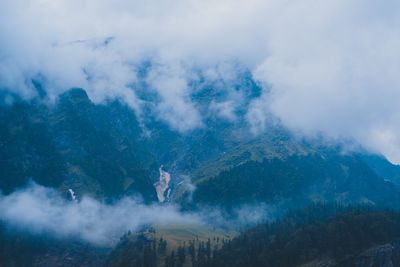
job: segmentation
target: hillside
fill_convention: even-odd
[[[398,213],[390,212],[379,212],[361,208],[353,210],[345,210],[332,212],[332,208],[316,207],[312,208],[305,212],[300,212],[273,223],[261,225],[249,230],[226,244],[206,266],[329,266],[398,266],[400,262],[398,256],[399,248],[396,242],[400,237],[400,218]]]
[[[83,89],[72,89],[65,93],[52,105],[38,98],[30,101],[16,100],[11,104],[0,104],[1,167],[3,171],[0,187],[3,192],[8,193],[32,180],[46,186],[55,187],[69,195],[68,189],[72,189],[78,197],[85,195],[113,198],[133,194],[141,195],[146,201],[157,201],[154,184],[158,179],[158,169],[162,164],[171,175],[172,200],[184,204],[185,208],[194,208],[206,205],[221,205],[228,208],[240,205],[261,202],[270,203],[285,202],[305,205],[313,201],[337,201],[343,203],[368,203],[393,207],[398,203],[399,191],[396,185],[399,174],[399,167],[388,162],[385,158],[365,152],[349,152],[343,155],[341,145],[326,145],[323,140],[305,140],[295,137],[278,122],[272,122],[264,134],[252,135],[242,121],[228,123],[214,118],[208,118],[208,127],[185,134],[176,132],[150,115],[146,120],[140,122],[132,110],[117,100],[95,105]],[[199,102],[207,105],[215,91],[202,88],[196,96]],[[247,94],[250,100],[252,95],[251,89]],[[253,83],[248,88],[258,88]]]
[[[1,106],[0,119],[1,160],[2,178],[0,182],[0,188],[7,193],[26,184],[29,179],[46,186],[56,187],[65,192],[71,187],[80,196],[87,194],[99,197],[110,197],[126,193],[139,193],[147,200],[156,199],[150,175],[152,160],[151,156],[140,141],[141,137],[141,132],[133,112],[119,102],[111,102],[106,105],[96,105],[91,102],[84,91],[80,89],[73,89],[60,96],[59,100],[54,106],[43,103],[39,100],[30,102],[18,101],[11,105]]]
[[[264,158],[260,161],[249,160],[221,172],[217,176],[196,182],[196,190],[192,196],[193,204],[218,205],[222,203],[228,207],[234,207],[244,203],[253,204],[262,202],[271,204],[276,203],[285,203],[289,206],[303,205],[317,201],[334,202],[345,204],[355,203],[377,205],[375,206],[397,208],[400,200],[400,191],[396,185],[382,178],[365,162],[360,157],[353,155],[341,155],[335,151],[326,153],[314,152],[308,155],[297,154],[293,156]]]
[[[242,230],[261,220],[278,218],[285,215],[288,210],[300,210],[316,202],[337,203],[344,205],[368,205],[377,209],[391,208],[399,210],[400,190],[398,184],[399,168],[381,156],[361,150],[343,152],[343,144],[327,144],[324,140],[300,139],[272,118],[266,132],[258,134],[251,133],[243,120],[228,122],[208,117],[208,127],[187,133],[178,133],[151,115],[145,121],[137,118],[135,112],[118,100],[97,104],[92,102],[84,90],[75,88],[63,94],[53,104],[39,98],[28,101],[17,99],[11,103],[2,102],[0,106],[0,166],[1,170],[0,189],[6,196],[32,181],[62,193],[66,201],[78,201],[88,195],[101,202],[110,203],[124,196],[141,196],[145,204],[158,202],[154,183],[159,180],[159,167],[172,178],[167,189],[163,191],[169,204],[176,205],[177,212],[189,213],[220,212],[220,220],[229,220],[231,228],[223,228],[211,217],[206,217],[206,225],[163,224],[162,219],[145,227],[146,231],[126,233],[117,246],[101,249],[82,240],[59,240],[50,236],[43,238],[23,232],[20,239],[11,228],[10,235],[2,229],[2,242],[6,244],[0,252],[5,266],[25,265],[30,266],[68,266],[73,263],[82,266],[125,266],[130,264],[148,266],[231,266],[224,263],[238,258],[248,259],[238,240],[259,244],[259,240],[253,240],[252,230],[259,236],[269,235],[259,226],[228,242]],[[282,255],[269,254],[255,249],[253,260],[262,257],[255,265],[265,262],[276,262],[285,266],[300,264],[308,266],[319,263],[358,261],[357,253],[397,253],[395,240],[391,238],[370,239],[365,245],[349,248],[348,254],[328,247],[326,251],[315,251],[315,247],[295,257],[285,250]],[[318,220],[301,224],[295,223],[281,233],[283,239],[298,233],[299,244],[308,238],[302,231],[312,231],[313,238],[343,223],[342,219],[332,219],[332,223]],[[364,215],[342,215],[346,224],[372,222],[383,223],[378,227],[391,227],[397,220],[391,212]],[[240,208],[255,209],[263,205],[277,209],[272,215],[263,210],[257,220],[242,225]],[[263,247],[278,246],[284,248],[290,243],[286,238],[280,244],[268,243],[269,237],[261,242]],[[206,106],[211,91],[197,96]],[[27,255],[25,261],[16,256],[20,253]],[[396,231],[386,234],[394,238],[398,235]],[[293,262],[280,261],[289,257]],[[76,199],[71,199],[71,192],[75,193]]]

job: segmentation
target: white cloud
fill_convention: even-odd
[[[275,219],[277,207],[261,204],[257,206],[248,206],[238,207],[234,212],[234,216],[228,216],[216,208],[203,210],[196,213],[182,213],[176,205],[146,205],[137,199],[129,197],[107,204],[89,197],[84,197],[78,201],[64,199],[55,189],[47,188],[33,183],[26,187],[5,196],[0,194],[0,221],[14,228],[27,231],[36,234],[46,233],[61,238],[78,238],[98,246],[111,246],[116,245],[122,235],[128,231],[136,231],[145,225],[167,225],[171,224],[186,225],[197,225],[217,227],[228,227],[232,229],[238,229],[239,227],[252,225],[266,219]],[[252,216],[242,216],[248,213]]]
[[[270,111],[277,116],[289,127],[310,134],[321,132],[335,138],[353,138],[368,148],[382,152],[395,162],[400,162],[400,155],[388,147],[398,147],[399,139],[393,136],[400,134],[399,119],[400,111],[398,103],[400,96],[400,81],[397,76],[400,71],[400,37],[397,30],[400,21],[397,15],[400,10],[400,5],[393,1],[378,4],[374,1],[306,1],[309,5],[297,1],[283,10],[275,20],[277,26],[268,30],[270,38],[269,44],[270,56],[255,71],[256,77],[270,83],[272,88],[270,96]],[[376,132],[384,132],[394,138],[379,138]],[[306,8],[312,6],[312,11]]]
[[[398,32],[400,25],[400,4],[393,0],[384,1],[306,0],[301,1],[261,0],[237,0],[141,1],[69,0],[47,1],[43,0],[13,1],[1,0],[0,8],[0,86],[12,89],[27,97],[34,94],[27,81],[39,73],[46,77],[48,92],[53,97],[72,86],[84,87],[94,101],[99,102],[108,97],[121,97],[139,113],[141,105],[133,88],[137,78],[136,68],[145,60],[150,60],[162,68],[153,71],[150,83],[159,95],[160,101],[157,111],[161,118],[180,132],[203,126],[200,112],[189,96],[191,88],[188,83],[192,77],[191,68],[203,69],[209,78],[222,76],[228,79],[232,76],[231,68],[220,68],[215,66],[238,64],[252,71],[256,78],[271,85],[271,90],[251,106],[247,117],[254,129],[262,130],[270,113],[279,117],[286,126],[307,134],[322,133],[335,138],[354,138],[366,147],[383,153],[395,162],[400,162],[400,128],[399,117],[400,82],[398,78],[400,70],[400,36]],[[110,36],[115,38],[106,46],[97,46],[101,41]]]
[[[156,109],[158,116],[168,123],[173,128],[183,132],[202,126],[201,117],[194,103],[190,99],[191,88],[187,86],[187,81],[185,78],[185,71],[178,66],[158,66],[153,68],[150,72],[147,78],[147,82],[150,88],[156,90],[161,100],[156,105]]]
[[[209,107],[209,110],[211,114],[215,114],[217,117],[228,120],[229,121],[234,121],[238,119],[235,113],[236,104],[232,101],[228,100],[229,101],[222,102],[218,102],[212,101]]]
[[[99,246],[109,246],[114,244],[118,241],[120,236],[129,230],[135,231],[145,224],[167,224],[171,223],[194,224],[202,223],[198,215],[181,214],[175,206],[164,206],[154,205],[148,206],[132,198],[125,198],[111,204],[106,204],[85,196],[81,201],[77,202],[64,199],[54,190],[34,184],[24,189],[5,196],[0,196],[0,220],[5,222],[15,227],[32,231],[32,233],[47,233],[55,235],[62,238],[69,237],[76,237]]]

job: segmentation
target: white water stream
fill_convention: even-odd
[[[157,197],[160,203],[161,203],[165,202],[166,198],[165,196],[165,192],[169,189],[169,185],[171,177],[170,174],[162,169],[163,166],[160,166],[159,171],[160,175],[159,176],[159,181],[154,184],[157,193]],[[166,197],[169,197],[170,190],[168,192],[168,196]]]

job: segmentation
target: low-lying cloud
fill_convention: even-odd
[[[32,183],[27,187],[5,196],[0,196],[0,221],[19,230],[28,231],[33,234],[48,234],[61,238],[77,238],[98,246],[112,246],[116,244],[121,236],[128,231],[136,231],[147,225],[166,225],[170,224],[185,225],[197,225],[234,228],[245,227],[273,217],[274,207],[266,205],[250,206],[243,206],[234,211],[234,214],[229,216],[222,211],[216,208],[205,209],[201,211],[186,213],[180,211],[178,206],[174,205],[144,204],[138,199],[127,197],[108,204],[89,197],[84,197],[78,201],[66,199],[57,190]]]
[[[278,0],[200,1],[122,1],[88,0],[78,1],[17,0],[0,2],[0,86],[30,98],[34,93],[30,80],[41,76],[50,99],[71,87],[84,87],[93,101],[100,102],[107,98],[121,98],[141,116],[143,101],[138,95],[141,67],[144,62],[152,62],[150,74],[145,81],[149,90],[157,93],[156,114],[177,131],[184,132],[204,126],[204,116],[191,96],[194,88],[190,85],[199,69],[206,80],[219,72],[219,78],[226,82],[227,90],[235,68],[221,66],[240,66],[250,71],[261,84],[268,84],[268,90],[248,108],[247,121],[254,132],[263,131],[270,115],[277,116],[287,127],[308,135],[322,133],[334,138],[353,138],[366,147],[385,154],[393,161],[400,162],[400,109],[398,103],[400,96],[400,81],[398,77],[400,70],[400,36],[398,32],[400,25],[400,2],[392,0],[378,2],[373,0],[283,1]],[[223,104],[214,103],[212,108],[220,118],[230,120],[237,119],[232,111],[241,102],[236,99],[229,99]]]
[[[194,224],[203,223],[198,215],[190,214],[181,214],[175,206],[146,205],[133,198],[125,198],[111,204],[106,204],[89,197],[84,197],[78,202],[68,200],[62,197],[59,192],[52,189],[43,187],[36,184],[33,184],[28,187],[6,196],[1,196],[0,201],[0,220],[17,228],[30,231],[33,233],[46,233],[57,236],[61,238],[72,237],[78,238],[94,244],[108,246],[118,241],[120,236],[129,230],[136,231],[143,225],[159,223],[166,224],[171,223]]]

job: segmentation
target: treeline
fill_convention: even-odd
[[[212,263],[212,260],[215,256],[218,250],[229,242],[229,239],[222,238],[216,237],[211,238],[206,241],[200,241],[197,239],[191,240],[186,246],[186,242],[183,242],[183,245],[179,246],[176,251],[174,249],[169,255],[165,257],[165,267],[182,267],[186,262],[186,266],[190,266],[197,267],[206,266]]]
[[[130,231],[120,238],[120,242],[110,255],[107,261],[106,266],[110,267],[129,266],[143,266],[150,267],[157,266],[158,254],[165,251],[166,245],[161,240],[157,245],[157,240],[153,238],[154,229],[147,230],[149,231],[138,233],[131,233]]]
[[[155,266],[178,267],[188,266],[199,267],[213,267],[230,266],[234,267],[261,266],[297,266],[316,261],[324,260],[335,266],[351,266],[355,257],[365,250],[375,246],[392,242],[400,238],[400,213],[392,211],[379,211],[367,206],[351,207],[336,205],[314,204],[306,209],[298,211],[289,212],[286,216],[276,221],[262,224],[250,229],[233,239],[221,239],[217,237],[213,237],[205,241],[195,239],[182,243],[179,247],[174,247],[162,238],[155,238],[155,232],[147,232],[139,234],[127,234],[113,253],[108,265],[113,267],[126,266],[151,267]]]
[[[286,216],[276,221],[259,225],[250,229],[233,239],[225,239],[218,237],[212,237],[207,240],[201,240],[197,238],[175,245],[164,238],[157,236],[154,230],[150,227],[139,233],[126,233],[112,252],[94,248],[78,241],[71,240],[63,242],[49,237],[38,237],[9,230],[0,224],[0,266],[57,266],[59,260],[68,258],[69,266],[103,266],[118,267],[122,266],[149,267],[161,266],[172,267],[191,266],[195,267],[246,266],[297,266],[311,262],[323,260],[327,260],[335,266],[355,266],[358,255],[366,250],[383,244],[392,243],[400,239],[400,213],[392,211],[379,211],[369,207],[346,207],[335,205],[316,204],[304,210],[291,212]],[[397,258],[400,265],[400,252],[396,252]]]
[[[390,242],[400,238],[400,214],[392,211],[376,211],[368,207],[359,207],[353,208],[330,205],[317,204],[303,211],[295,212],[276,222],[263,224],[249,230],[225,244],[221,249],[217,251],[209,263],[203,266],[296,266],[316,260],[326,259],[338,265],[350,262],[359,253],[371,247]]]
[[[400,201],[400,191],[395,185],[384,181],[383,177],[378,176],[360,157],[349,155],[345,156],[338,154],[334,151],[321,151],[321,153],[287,157],[283,159],[279,157],[260,161],[249,161],[232,168],[223,171],[212,178],[199,181],[196,185],[196,189],[193,193],[192,201],[184,204],[190,208],[205,206],[219,206],[229,211],[243,204],[276,203],[285,200],[293,207],[303,208],[311,204],[310,193],[314,193],[328,202],[335,202],[339,196],[347,203],[358,203],[362,197],[380,207],[397,208]]]
[[[109,252],[109,249],[95,247],[76,238],[72,238],[59,239],[49,234],[43,233],[40,235],[32,234],[26,231],[21,231],[11,226],[4,224],[0,219],[0,267],[17,267],[22,266],[26,267],[35,266],[103,266]]]
[[[138,267],[153,267],[157,266],[174,267],[190,266],[197,267],[205,266],[210,264],[218,249],[219,249],[228,243],[229,239],[217,237],[209,238],[206,242],[196,238],[183,243],[174,249],[163,237],[157,238],[154,229],[150,228],[142,232],[136,233],[127,232],[121,239],[120,242],[108,259],[106,266],[111,267],[133,266]]]

